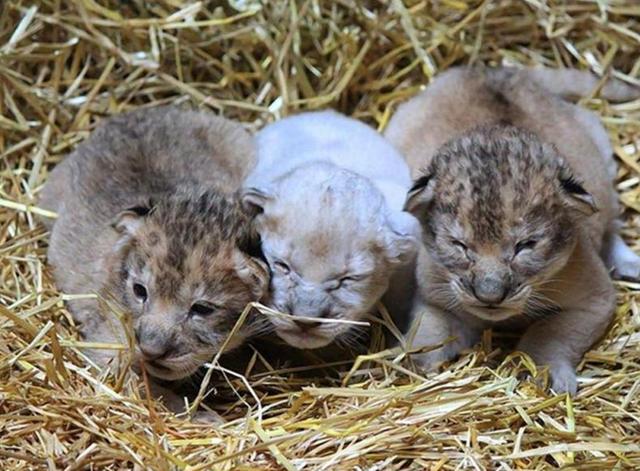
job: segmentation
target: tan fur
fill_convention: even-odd
[[[511,69],[458,69],[443,73],[421,94],[399,107],[384,134],[405,156],[415,179],[433,172],[434,178],[410,196],[407,205],[423,224],[425,244],[419,258],[417,277],[422,297],[416,304],[416,315],[423,313],[415,344],[435,344],[453,335],[458,339],[446,347],[420,358],[426,366],[431,366],[476,343],[483,328],[493,326],[525,330],[518,348],[530,354],[539,365],[549,365],[554,390],[576,392],[575,368],[585,352],[604,332],[611,318],[615,304],[615,295],[607,270],[599,254],[605,235],[613,231],[617,208],[609,171],[594,136],[585,125],[585,111],[562,100],[529,78],[528,72]],[[470,294],[485,280],[498,286],[496,279],[530,290],[511,303],[514,307],[499,304],[494,310],[471,307],[476,300]],[[549,250],[544,255],[537,255],[536,248],[522,254],[511,246],[519,239],[509,230],[534,231],[537,225],[558,233],[556,241],[543,241]],[[518,272],[517,257],[538,257],[525,276]],[[535,303],[558,312],[523,316],[516,309],[530,309]],[[548,209],[527,227],[527,211],[536,204]],[[429,231],[442,235],[435,220],[447,225],[447,238],[430,240]],[[448,255],[444,247],[450,242],[449,238],[464,240],[469,247],[452,246]],[[493,175],[492,188],[483,187],[479,182],[488,174]],[[570,188],[576,183],[576,193],[571,194],[558,182],[564,180]],[[592,212],[593,202],[599,211],[589,217],[580,213]],[[522,197],[521,209],[511,203]],[[457,256],[461,261],[457,267],[452,262]],[[580,182],[588,193],[581,194]]]
[[[449,140],[477,126],[507,121],[514,126],[529,130],[537,135],[541,141],[553,144],[598,203],[600,211],[598,215],[586,222],[596,239],[607,226],[608,222],[617,216],[616,198],[611,189],[611,184],[606,167],[596,148],[593,140],[578,121],[578,117],[584,110],[549,93],[530,79],[526,70],[504,69],[480,71],[471,69],[455,68],[440,75],[426,91],[399,107],[385,131],[385,136],[395,144],[405,157],[415,179],[428,166],[436,151]],[[513,105],[507,113],[503,106],[486,86],[487,80],[496,80],[496,86]]]
[[[238,125],[208,114],[163,107],[120,115],[104,121],[83,144],[53,170],[42,192],[41,206],[58,212],[59,216],[52,228],[48,255],[58,287],[68,294],[98,294],[101,299],[113,303],[130,316],[137,340],[135,355],[145,359],[147,370],[155,377],[174,381],[191,374],[218,351],[247,303],[260,300],[266,292],[269,278],[267,266],[255,256],[260,240],[235,194],[254,161],[253,139]],[[120,321],[104,304],[92,299],[70,301],[69,306],[86,340],[97,342],[128,342]],[[228,345],[231,350],[257,327],[250,321]],[[110,352],[92,351],[94,358],[103,363],[111,360]],[[211,307],[211,313],[199,314],[195,309],[203,305]],[[140,286],[144,287],[145,295],[139,297]]]

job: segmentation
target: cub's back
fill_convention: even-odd
[[[508,69],[482,69],[456,68],[442,74],[421,94],[400,106],[385,132],[385,136],[404,154],[414,179],[428,166],[437,150],[450,139],[480,125],[502,123],[512,125],[532,131],[543,141],[555,145],[561,155],[567,160],[575,174],[584,182],[584,186],[594,197],[600,210],[599,214],[588,223],[597,226],[597,233],[615,217],[615,202],[612,191],[610,176],[605,160],[578,116],[583,110],[548,92],[529,78],[526,70]]]
[[[393,146],[375,130],[367,125],[333,111],[321,111],[304,113],[283,119],[266,127],[257,134],[258,163],[244,186],[258,186],[271,182],[296,168],[315,162],[326,162],[369,179],[385,196],[389,204],[395,209],[401,209],[406,192],[410,186],[409,170],[403,158]]]
[[[190,183],[211,186],[226,192],[236,191],[254,164],[255,153],[251,136],[239,125],[207,113],[181,110],[174,107],[160,107],[152,109],[143,109],[109,118],[96,129],[87,140],[53,170],[43,190],[40,204],[44,207],[58,212],[72,201],[80,201],[91,210],[106,213],[116,212],[137,199],[169,191],[177,185]]]
[[[253,139],[240,125],[206,113],[179,110],[173,107],[162,107],[148,110],[140,110],[109,118],[96,129],[87,140],[53,170],[42,191],[40,205],[59,214],[54,223],[46,223],[51,229],[48,257],[55,269],[58,283],[63,290],[71,292],[94,292],[104,281],[106,274],[101,272],[119,235],[109,226],[119,212],[132,207],[148,205],[150,199],[173,193],[180,187],[196,188],[203,187],[229,193],[237,191],[255,161]]]

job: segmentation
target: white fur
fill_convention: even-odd
[[[386,290],[394,268],[414,258],[421,228],[416,219],[401,209],[411,182],[407,165],[397,151],[378,133],[364,124],[331,111],[301,114],[270,125],[258,134],[258,164],[245,183],[244,203],[261,209],[256,219],[256,227],[262,238],[263,250],[273,272],[270,304],[278,310],[292,314],[291,318],[274,317],[272,321],[279,336],[292,345],[301,348],[317,348],[328,344],[349,331],[348,324],[322,323],[312,328],[301,329],[294,321],[296,317],[322,317],[338,319],[360,320],[370,311]]]
[[[258,152],[258,164],[246,180],[245,187],[260,187],[273,181],[300,166],[314,161],[329,163],[369,179],[384,196],[389,209],[401,210],[411,183],[409,170],[404,160],[397,150],[375,130],[360,122],[333,111],[322,111],[305,113],[281,120],[264,128],[257,136]]]
[[[636,280],[640,278],[640,258],[624,241],[617,233],[613,237],[608,254],[608,259],[606,260],[608,267],[613,267],[617,276]]]

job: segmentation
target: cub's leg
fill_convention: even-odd
[[[414,339],[408,338],[407,348],[417,348],[437,345],[445,342],[450,338],[454,338],[441,347],[428,352],[412,355],[413,360],[421,367],[427,370],[433,370],[440,364],[453,358],[465,349],[470,348],[480,340],[480,330],[465,324],[453,314],[449,313],[438,307],[425,302],[417,295],[413,311],[413,323],[408,335],[415,331]]]
[[[520,341],[518,349],[529,354],[538,365],[548,365],[551,379],[551,387],[558,393],[568,392],[575,395],[577,388],[576,367],[585,353],[605,332],[615,309],[615,292],[604,264],[596,254],[585,253],[578,256],[563,278],[554,288],[556,293],[562,293],[563,299],[557,299],[562,311],[530,325]]]
[[[186,412],[184,397],[177,392],[149,378],[149,387],[151,395],[156,399],[161,399],[162,403],[172,412],[176,414],[180,414]],[[194,414],[192,418],[193,422],[213,424],[219,424],[224,423],[224,419],[220,415],[213,411],[202,408],[199,408]]]
[[[613,221],[610,230],[605,238],[602,255],[608,268],[615,270],[613,276],[630,279],[640,279],[640,258],[624,241],[618,234],[618,221]],[[616,161],[613,157],[613,149],[608,135],[598,116],[594,113],[574,105],[574,113],[577,120],[592,139],[605,162],[610,180],[614,181],[617,171]],[[617,195],[612,187],[612,196],[614,208],[618,208]]]
[[[609,268],[613,268],[615,277],[635,280],[640,279],[640,256],[631,249],[617,233],[611,233],[605,242],[604,249],[605,262]]]

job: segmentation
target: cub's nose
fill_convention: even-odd
[[[169,351],[169,348],[165,346],[147,345],[139,344],[139,348],[142,354],[146,360],[151,361],[159,360],[167,356]]]
[[[158,360],[166,357],[169,353],[170,348],[168,343],[154,340],[160,340],[155,337],[151,337],[147,335],[140,335],[139,330],[135,329],[135,338],[139,349],[145,360],[150,361]]]
[[[508,286],[501,278],[488,276],[481,278],[475,280],[472,286],[473,293],[476,298],[483,303],[491,305],[496,305],[502,303],[506,298],[508,291]]]
[[[295,316],[298,315],[303,317],[324,318],[329,317],[330,313],[330,309],[326,308],[319,312],[307,313],[294,313],[293,310],[289,312],[291,312],[293,316],[293,321],[297,327],[303,331],[307,331],[320,326],[322,322],[305,319],[300,319]]]
[[[305,320],[301,319],[295,319],[293,320],[295,324],[295,325],[303,331],[306,331],[314,328],[320,326],[321,322]]]

